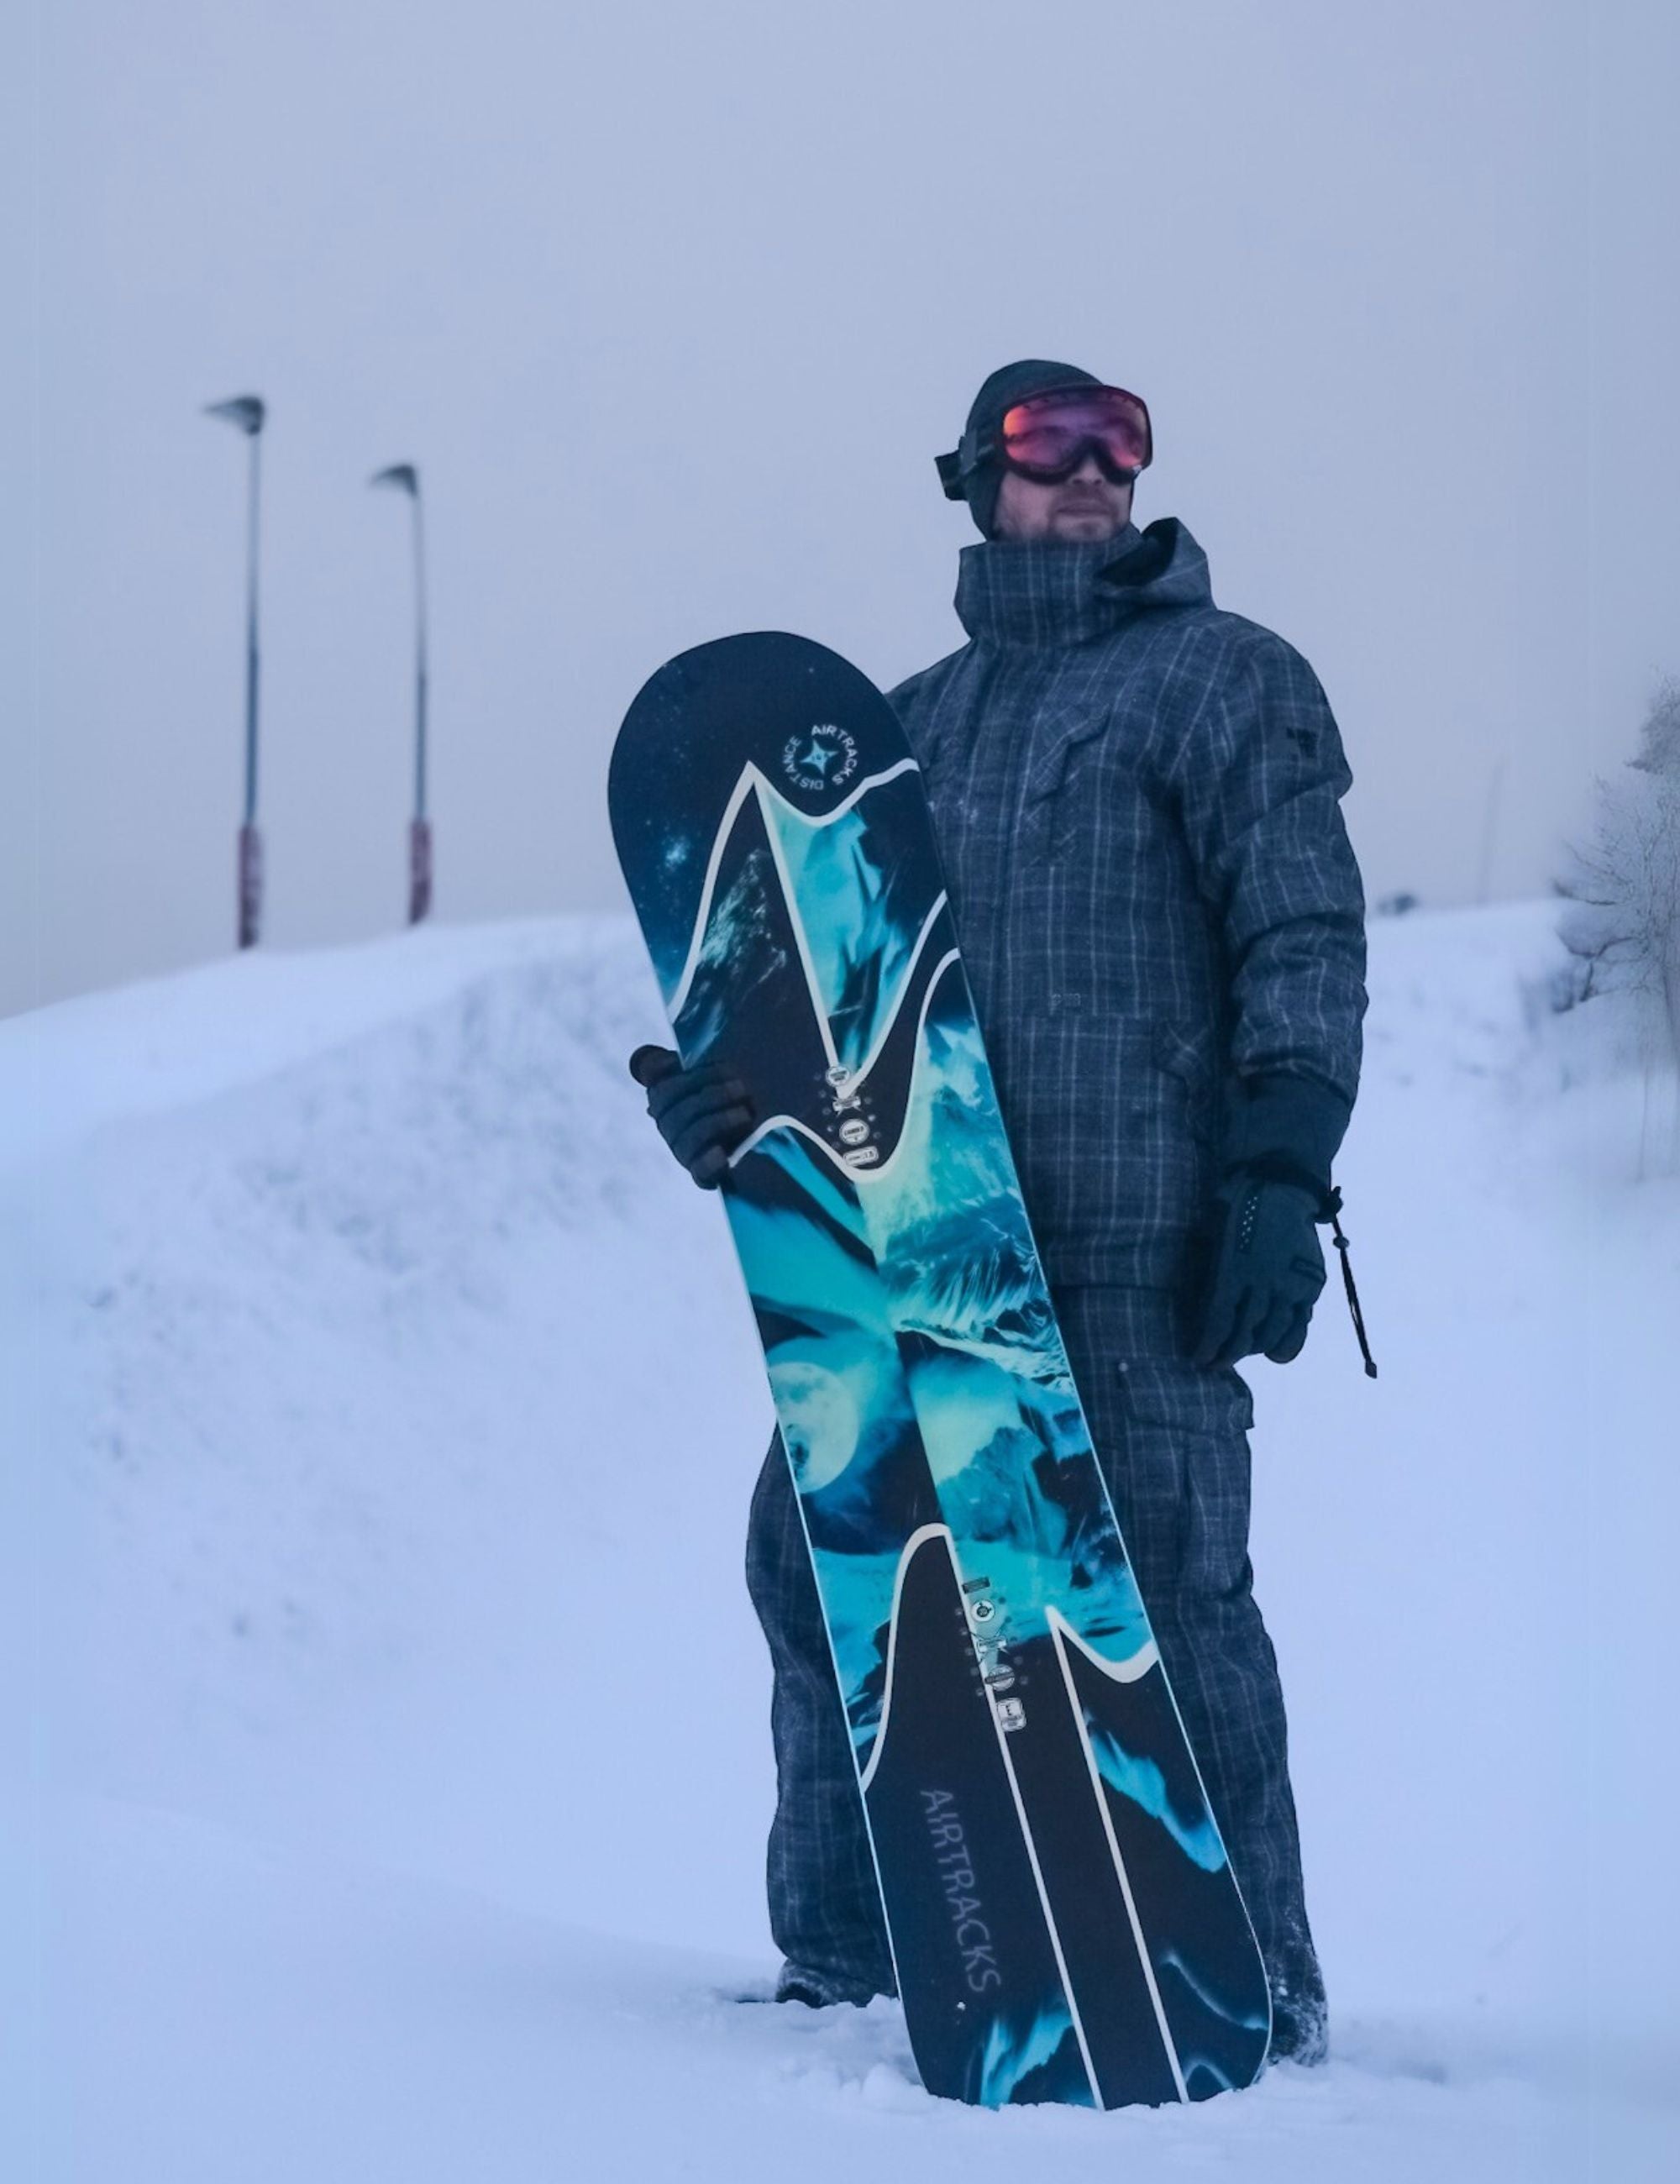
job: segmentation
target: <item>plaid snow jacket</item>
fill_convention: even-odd
[[[1357,1089],[1366,994],[1363,888],[1338,805],[1352,781],[1326,695],[1306,660],[1276,633],[1213,604],[1205,555],[1176,518],[1094,546],[989,541],[964,550],[955,606],[971,642],[890,694],[926,777],[962,946],[1035,1233],[1052,1283],[1178,1288],[1188,1277],[1245,1080],[1302,1075],[1328,1091],[1338,1140]]]

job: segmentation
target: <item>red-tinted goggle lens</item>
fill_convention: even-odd
[[[1028,476],[1054,479],[1075,469],[1088,448],[1093,448],[1110,469],[1135,474],[1152,460],[1151,429],[1146,405],[1135,395],[1115,387],[1077,387],[1039,394],[1010,409],[1002,421],[1002,452],[1008,465]]]

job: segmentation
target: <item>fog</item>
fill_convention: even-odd
[[[1208,550],[1217,602],[1278,629],[1312,660],[1337,710],[1356,779],[1346,810],[1373,899],[1404,889],[1437,904],[1542,891],[1590,809],[1591,777],[1629,756],[1654,678],[1680,668],[1675,135],[1680,16],[1655,4],[1116,5],[576,4],[55,0],[19,32],[3,101],[6,289],[27,338],[6,345],[0,461],[0,1010],[214,956],[231,945],[242,754],[244,449],[202,406],[248,391],[266,398],[262,803],[274,946],[363,937],[401,922],[409,757],[408,510],[365,482],[383,464],[420,466],[432,552],[432,779],[440,918],[477,920],[622,901],[604,816],[606,752],[635,689],[674,650],[734,629],[784,626],[823,639],[887,684],[962,642],[949,602],[969,520],[940,497],[933,468],[986,370],[1020,354],[1060,356],[1142,393],[1157,434],[1135,518],[1177,515]]]

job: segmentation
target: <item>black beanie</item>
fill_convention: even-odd
[[[1103,385],[1106,382],[1075,366],[1042,359],[1023,359],[994,370],[984,382],[972,403],[960,448],[950,454],[935,459],[948,498],[966,500],[974,521],[984,538],[991,538],[996,504],[1004,471],[998,448],[1004,415],[1011,407],[1030,397],[1067,387]]]

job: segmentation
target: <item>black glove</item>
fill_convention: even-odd
[[[1312,1311],[1326,1280],[1325,1262],[1315,1227],[1321,1201],[1296,1183],[1240,1172],[1227,1178],[1216,1194],[1217,1211],[1210,1276],[1194,1341],[1193,1361],[1199,1367],[1228,1366],[1256,1351],[1281,1364],[1296,1358],[1304,1346]]]
[[[747,1087],[722,1064],[708,1062],[686,1069],[675,1050],[648,1044],[637,1049],[629,1059],[630,1074],[648,1092],[648,1110],[675,1156],[700,1188],[715,1189],[726,1171],[729,1156],[749,1131],[755,1116]]]
[[[1220,1147],[1221,1176],[1209,1234],[1195,1353],[1198,1363],[1227,1365],[1257,1351],[1280,1363],[1293,1360],[1304,1346],[1310,1314],[1325,1280],[1325,1262],[1315,1223],[1331,1217],[1330,1167],[1347,1128],[1349,1106],[1341,1095],[1318,1078],[1276,1070],[1236,1082],[1227,1102]]]

